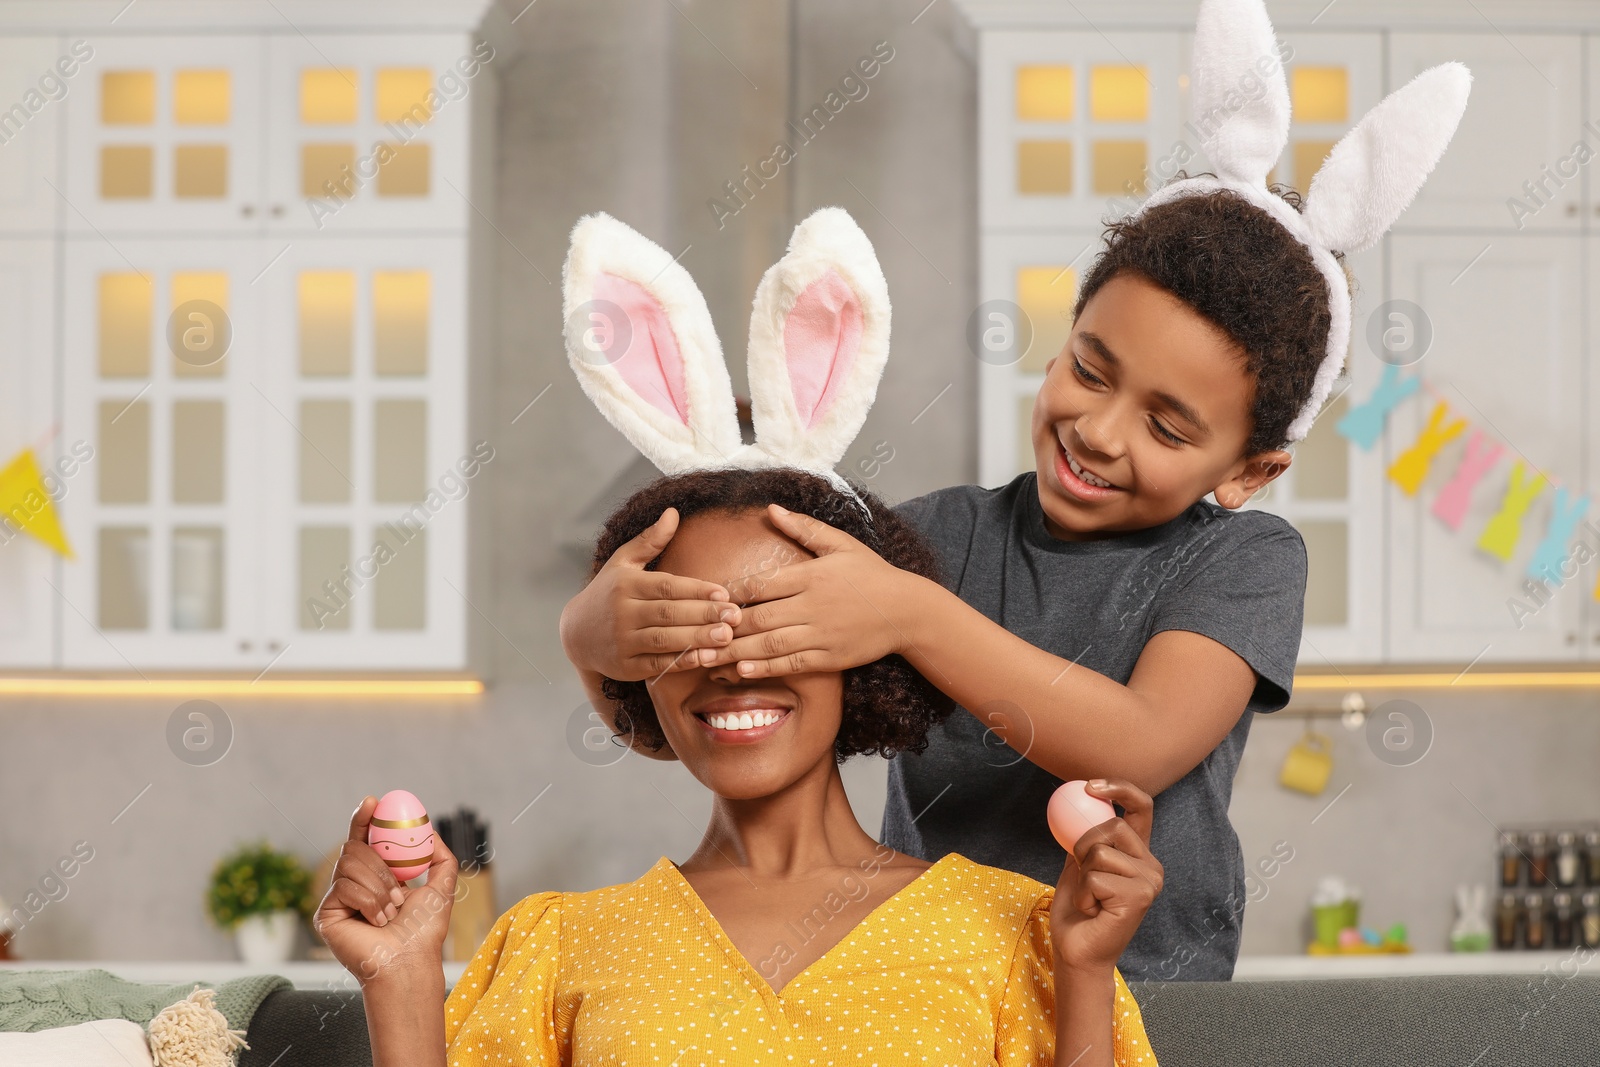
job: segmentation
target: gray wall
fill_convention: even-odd
[[[492,691],[482,699],[454,701],[231,701],[224,706],[237,732],[229,755],[207,768],[174,759],[163,733],[176,701],[9,700],[0,717],[0,894],[15,903],[76,840],[89,840],[96,855],[18,938],[29,958],[231,959],[232,942],[203,919],[201,897],[212,862],[238,841],[264,836],[312,861],[342,838],[350,809],[363,793],[408,787],[438,811],[469,803],[491,824],[500,905],[537,889],[581,889],[635,878],[661,854],[685,857],[699,840],[709,796],[678,767],[635,758],[597,767],[574,754],[568,731],[582,697],[560,654],[555,620],[582,576],[579,538],[623,484],[634,454],[583,399],[561,355],[559,273],[569,228],[581,213],[605,209],[673,250],[702,285],[739,382],[750,295],[762,270],[780,255],[791,225],[818,205],[844,205],[873,238],[895,303],[894,354],[873,413],[847,463],[887,441],[895,456],[871,483],[892,501],[974,477],[974,383],[962,336],[976,286],[974,85],[949,4],[934,5],[912,25],[921,3],[796,0],[794,4],[592,0],[533,4],[514,26],[524,51],[504,66],[498,168],[500,340],[478,436],[494,442],[498,458],[474,484],[480,515],[489,515]],[[1552,819],[1600,811],[1600,721],[1591,698],[1448,696],[1419,697],[1437,725],[1435,749],[1415,767],[1387,767],[1338,727],[1337,771],[1327,799],[1301,799],[1276,787],[1277,762],[1303,726],[1298,719],[1260,720],[1243,761],[1233,811],[1250,862],[1287,840],[1296,853],[1246,919],[1246,952],[1299,952],[1306,895],[1318,875],[1339,872],[1366,887],[1369,919],[1409,921],[1421,948],[1441,947],[1455,882],[1489,873],[1494,821]],[[896,50],[863,99],[848,104],[782,173],[719,230],[705,202],[745,165],[766,157],[788,117],[811,108],[880,39]],[[858,759],[845,772],[861,823],[875,833],[882,808],[883,764]],[[1353,787],[1314,823],[1310,822],[1347,781]],[[512,419],[548,384],[550,391],[513,425]]]

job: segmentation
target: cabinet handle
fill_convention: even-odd
[[[279,217],[283,216],[285,209],[282,204],[274,204],[271,208],[271,213],[273,217]]]
[[[255,212],[255,206],[252,204],[243,204],[240,209],[241,215],[248,218],[253,216]]]
[[[1578,634],[1574,631],[1569,631],[1566,635],[1566,643],[1569,645],[1575,645],[1578,641]]]
[[[277,652],[281,650],[281,646],[279,642],[275,640],[268,642],[267,649],[270,652]]]
[[[1575,217],[1579,212],[1579,208],[1577,204],[1573,203],[1569,203],[1566,207],[1565,212],[1568,217]]]
[[[246,640],[241,640],[239,643],[239,650],[242,652],[249,652],[252,646],[250,641]]]

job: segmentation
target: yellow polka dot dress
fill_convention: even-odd
[[[1049,915],[1054,889],[1025,876],[978,864],[952,852],[881,904],[822,956],[775,992],[761,974],[777,972],[773,960],[819,933],[850,887],[822,900],[809,925],[789,924],[789,945],[775,945],[773,958],[752,962],[742,955],[674,864],[664,857],[636,882],[583,893],[544,892],[528,896],[500,917],[445,1003],[449,1067],[520,1065],[731,1067],[745,1065],[937,1064],[1010,1067],[1053,1064],[1055,1027]],[[1117,1067],[1156,1067],[1137,1004],[1118,971],[1114,1037]]]

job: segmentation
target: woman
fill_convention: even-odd
[[[440,967],[457,861],[438,843],[425,887],[402,888],[364,840],[376,799],[360,804],[315,925],[336,955],[362,982],[376,1067],[408,1065],[869,1063],[1155,1065],[1138,1008],[1114,965],[1161,886],[1161,867],[1148,850],[1151,798],[1126,782],[1107,782],[1090,790],[1125,809],[1080,840],[1056,888],[951,853],[931,864],[878,845],[851,812],[837,767],[850,755],[921,749],[929,726],[952,705],[899,656],[850,670],[746,681],[729,665],[673,671],[646,683],[605,683],[635,746],[669,746],[683,765],[717,797],[701,846],[681,865],[663,857],[639,881],[585,893],[535,892],[501,917],[446,1001]],[[791,470],[705,470],[663,478],[638,493],[608,520],[595,552],[595,573],[624,546],[637,557],[659,515],[676,508],[679,523],[668,547],[649,562],[690,585],[719,584],[743,607],[760,604],[763,580],[807,552],[766,518],[770,502],[827,521],[869,544],[891,563],[933,577],[932,554],[908,526],[872,495],[861,494],[870,517],[822,478]]]

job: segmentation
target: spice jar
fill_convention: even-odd
[[[1554,881],[1559,886],[1568,887],[1577,885],[1580,878],[1580,859],[1577,842],[1577,834],[1569,829],[1557,832],[1554,862]]]
[[[1600,947],[1600,890],[1589,890],[1581,896],[1582,907],[1581,934],[1582,944],[1586,947]]]
[[[1502,831],[1499,836],[1500,866],[1500,883],[1502,887],[1516,887],[1521,885],[1523,860],[1520,835],[1513,831]]]
[[[1516,949],[1518,943],[1521,912],[1519,897],[1515,892],[1506,892],[1501,895],[1496,915],[1495,930],[1495,945],[1497,949],[1504,950]]]
[[[1541,950],[1547,948],[1547,914],[1543,894],[1531,892],[1524,896],[1526,919],[1524,929],[1524,947],[1530,950]]]
[[[1548,881],[1550,858],[1549,839],[1546,831],[1536,830],[1530,832],[1527,837],[1528,872],[1528,885],[1537,887],[1546,885]]]
[[[1576,930],[1572,894],[1566,891],[1558,891],[1552,897],[1553,913],[1551,928],[1551,943],[1554,948],[1570,948],[1574,946]]]

